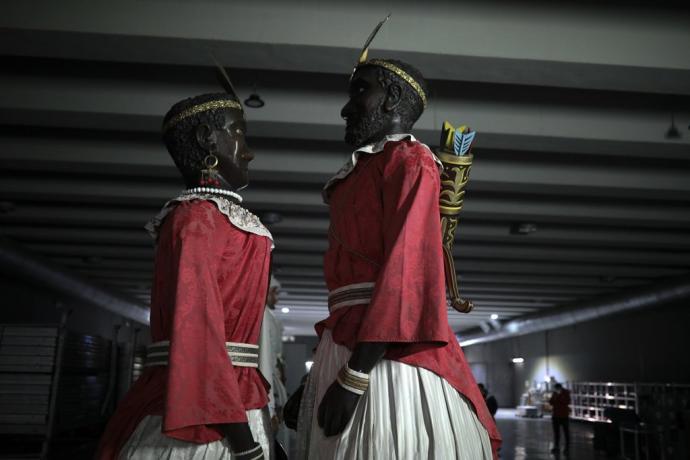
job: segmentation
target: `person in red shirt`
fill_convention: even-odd
[[[249,460],[269,458],[273,448],[266,405],[268,384],[258,371],[259,350],[257,346],[268,283],[272,237],[259,219],[240,206],[241,196],[236,192],[248,184],[248,163],[254,158],[245,143],[246,124],[242,108],[236,96],[224,93],[199,96],[176,103],[165,117],[163,127],[164,141],[188,188],[167,203],[147,227],[156,242],[150,323],[152,344],[148,347],[145,370],[121,402],[108,424],[99,446],[98,459],[140,459],[201,458]]]
[[[340,113],[346,121],[346,141],[355,148],[352,158],[325,186],[324,197],[330,208],[329,246],[324,259],[324,274],[329,293],[329,317],[316,325],[320,340],[303,396],[298,427],[298,458],[321,459],[396,459],[451,458],[475,460],[495,458],[500,437],[455,336],[448,324],[439,207],[440,181],[439,162],[430,149],[408,133],[426,106],[426,84],[418,69],[399,61],[376,59],[359,64],[350,82],[350,99]]]
[[[554,437],[554,446],[551,452],[556,453],[559,451],[560,439],[560,430],[563,429],[565,440],[565,446],[564,451],[566,454],[569,450],[570,438],[569,428],[570,400],[570,392],[559,383],[555,383],[554,390],[548,403],[552,406],[552,422]]]

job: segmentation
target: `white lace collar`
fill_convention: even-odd
[[[328,197],[327,193],[329,188],[339,181],[348,176],[354,169],[361,154],[374,155],[383,151],[386,143],[391,142],[395,142],[407,139],[413,142],[419,142],[412,134],[406,133],[395,134],[387,135],[380,141],[366,145],[357,149],[353,152],[350,160],[348,160],[334,176],[329,179],[323,188],[322,194],[324,203],[328,204]],[[433,157],[441,172],[443,166],[441,162],[438,158],[427,145],[420,142],[429,152]]]
[[[416,142],[417,140],[412,134],[406,133],[400,133],[398,134],[391,134],[386,136],[381,140],[375,143],[368,144],[357,149],[353,152],[352,156],[352,160],[355,165],[358,157],[360,153],[373,154],[378,153],[382,151],[386,143],[392,141],[394,142],[409,138],[411,141]]]
[[[181,202],[195,200],[205,200],[214,203],[220,212],[227,217],[230,223],[241,230],[261,236],[266,237],[273,241],[271,233],[261,222],[259,218],[240,205],[234,203],[226,197],[208,193],[185,193],[167,202],[158,214],[149,221],[144,227],[151,236],[157,241],[158,235],[158,231],[165,217]],[[274,246],[272,243],[272,250]]]

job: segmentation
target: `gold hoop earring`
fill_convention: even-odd
[[[203,163],[205,168],[201,170],[201,174],[200,183],[201,186],[221,186],[220,182],[219,175],[217,168],[219,161],[217,157],[213,154],[209,154],[204,158]]]

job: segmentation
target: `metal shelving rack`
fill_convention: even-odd
[[[604,409],[607,407],[615,407],[620,409],[637,410],[637,385],[633,383],[599,382],[573,382],[569,384],[571,392],[571,406],[572,412],[571,417],[575,419],[596,422],[610,422],[604,415]]]
[[[604,416],[604,408],[611,407],[632,410],[643,419],[655,423],[664,424],[669,422],[668,418],[679,408],[690,407],[690,384],[637,383],[599,382],[572,382],[568,385],[571,391],[571,400],[572,418],[586,421],[611,423],[609,419]]]

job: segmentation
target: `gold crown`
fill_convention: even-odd
[[[361,62],[357,67],[368,65],[372,65],[384,68],[392,72],[409,84],[422,100],[425,109],[427,106],[427,97],[421,85],[410,75],[402,69],[388,61],[380,59],[370,59],[372,60]],[[365,60],[367,53],[363,53]]]
[[[206,111],[222,109],[236,109],[242,111],[242,107],[240,103],[234,100],[220,99],[222,100],[215,100],[192,106],[172,117],[163,125],[163,132],[165,132],[184,119]]]
[[[391,15],[389,13],[385,18],[376,25],[364,44],[357,63],[352,72],[350,79],[351,80],[359,67],[367,65],[372,65],[384,68],[392,72],[409,84],[422,100],[425,109],[427,106],[427,97],[421,85],[410,75],[405,71],[392,63],[388,61],[380,59],[375,59],[367,60],[368,56],[369,46],[383,25],[389,20]]]

